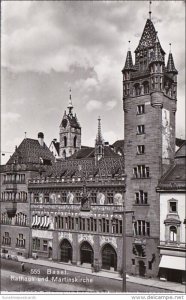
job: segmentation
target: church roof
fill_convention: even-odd
[[[95,148],[89,147],[87,148],[82,148],[74,153],[69,159],[76,159],[95,158]],[[118,156],[111,148],[110,146],[104,146],[103,151],[103,156],[106,157],[114,157]]]
[[[175,67],[173,58],[172,53],[169,53],[169,55],[167,65],[166,70],[169,74],[169,72],[172,73],[176,73],[177,75],[178,72]]]
[[[136,52],[137,52],[146,48],[154,47],[156,40],[156,31],[154,25],[150,19],[147,19],[142,35],[138,46],[135,51]],[[165,53],[162,48],[161,49],[164,55]],[[161,45],[159,46],[161,47]]]
[[[45,143],[42,147],[39,143],[38,140],[27,138],[25,138],[18,147],[10,158],[7,163],[7,165],[17,163],[23,164],[26,163],[31,163],[36,164],[43,163],[50,164],[53,160],[54,162],[54,157],[50,150],[48,148]]]

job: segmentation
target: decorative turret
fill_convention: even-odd
[[[79,122],[78,122],[76,114],[74,116],[72,111],[73,109],[72,99],[71,92],[71,88],[70,90],[69,100],[68,107],[68,115],[65,110],[62,121],[60,125],[60,157],[65,159],[81,148],[81,128]]]
[[[158,37],[159,36],[156,36],[156,40],[153,52],[152,53],[150,60],[149,65],[153,63],[157,63],[164,64],[164,57],[162,52],[160,43]]]
[[[165,89],[165,93],[171,98],[176,99],[177,97],[177,76],[178,72],[175,67],[172,53],[171,52],[171,42],[170,45],[170,50],[167,63],[166,72]],[[176,108],[175,109],[176,111]]]
[[[131,72],[134,72],[135,70],[133,63],[132,56],[130,49],[130,47],[129,48],[127,54],[127,55],[124,68],[122,69],[123,79],[123,100],[128,96],[130,95],[130,82],[129,82],[131,79]],[[129,45],[130,45],[130,41],[129,40]]]
[[[175,67],[172,53],[171,52],[171,44],[169,44],[170,46],[170,50],[167,63],[166,72],[169,73],[178,74],[178,72]]]
[[[98,117],[98,131],[95,142],[95,156],[96,162],[100,160],[104,155],[104,143],[101,132],[101,119],[102,118]]]

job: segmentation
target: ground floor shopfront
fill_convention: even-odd
[[[159,275],[161,280],[175,282],[186,284],[186,253],[182,252],[183,253],[178,252],[176,256],[176,253],[172,252],[170,255],[170,253],[161,255],[161,258],[159,268]]]

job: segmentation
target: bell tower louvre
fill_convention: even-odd
[[[158,275],[159,255],[158,247],[159,243],[159,218],[160,214],[159,201],[159,196],[156,190],[159,180],[173,162],[175,150],[175,119],[177,96],[177,71],[174,64],[173,56],[170,49],[167,66],[165,62],[165,53],[159,41],[158,36],[151,18],[151,11],[147,20],[140,40],[135,52],[135,62],[133,63],[132,55],[130,50],[128,50],[124,67],[122,71],[123,77],[123,98],[124,120],[124,128],[125,142],[124,146],[125,160],[125,175],[127,173],[125,203],[125,209],[133,210],[136,220],[133,228],[134,236],[130,236],[129,230],[127,233],[127,268],[128,272],[142,276],[154,276]]]

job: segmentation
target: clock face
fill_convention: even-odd
[[[62,122],[62,125],[65,129],[67,125],[67,120],[65,118]]]

